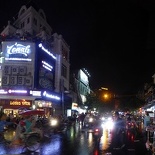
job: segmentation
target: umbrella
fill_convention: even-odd
[[[19,114],[24,116],[35,115],[44,115],[45,113],[45,111],[43,110],[27,110],[25,111],[19,112]]]

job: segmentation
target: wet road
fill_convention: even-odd
[[[65,133],[52,134],[50,137],[46,137],[42,143],[40,148],[35,152],[28,152],[23,149],[23,146],[17,145],[10,146],[4,145],[2,142],[0,145],[0,154],[7,154],[11,155],[20,154],[47,155],[98,155],[99,153],[99,149],[95,147],[92,132],[87,130],[81,130],[81,126],[78,124],[77,124],[70,127],[69,128]],[[107,132],[105,135],[104,133],[101,139],[100,147],[100,151],[101,150],[104,152],[108,146],[109,138],[111,136],[107,136]],[[15,134],[14,131],[8,131],[5,135],[6,139],[11,140],[14,134]]]
[[[46,137],[42,143],[40,148],[35,152],[28,152],[23,149],[23,146],[16,145],[12,146],[8,146],[3,144],[0,144],[0,154],[2,155],[6,154],[13,155],[19,154],[32,155],[30,154],[37,155],[108,155],[106,150],[107,150],[111,142],[111,135],[107,130],[103,130],[103,135],[100,142],[99,147],[96,147],[93,138],[91,130],[87,130],[83,129],[83,131],[79,124],[77,124],[70,127],[69,128],[65,133],[52,134],[50,137]],[[125,150],[113,150],[109,151],[109,154],[116,155],[114,154],[123,155],[139,155],[141,154],[146,155],[146,151],[144,148],[144,143],[140,143],[138,140],[137,142],[129,143],[129,147]],[[5,135],[7,139],[11,140],[14,133],[12,130]]]

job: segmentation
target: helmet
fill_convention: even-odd
[[[119,116],[119,112],[117,111],[115,111],[115,116]]]

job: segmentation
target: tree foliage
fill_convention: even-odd
[[[88,108],[89,110],[93,110],[94,108],[100,113],[101,113],[113,110],[114,108],[114,106],[112,100],[110,102],[108,101],[101,100],[99,96],[97,94],[91,93],[93,94],[87,94],[86,96],[86,100],[85,105],[89,107]]]

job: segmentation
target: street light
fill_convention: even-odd
[[[110,96],[106,93],[107,94],[103,94],[103,98],[106,99],[110,98],[108,97]]]

